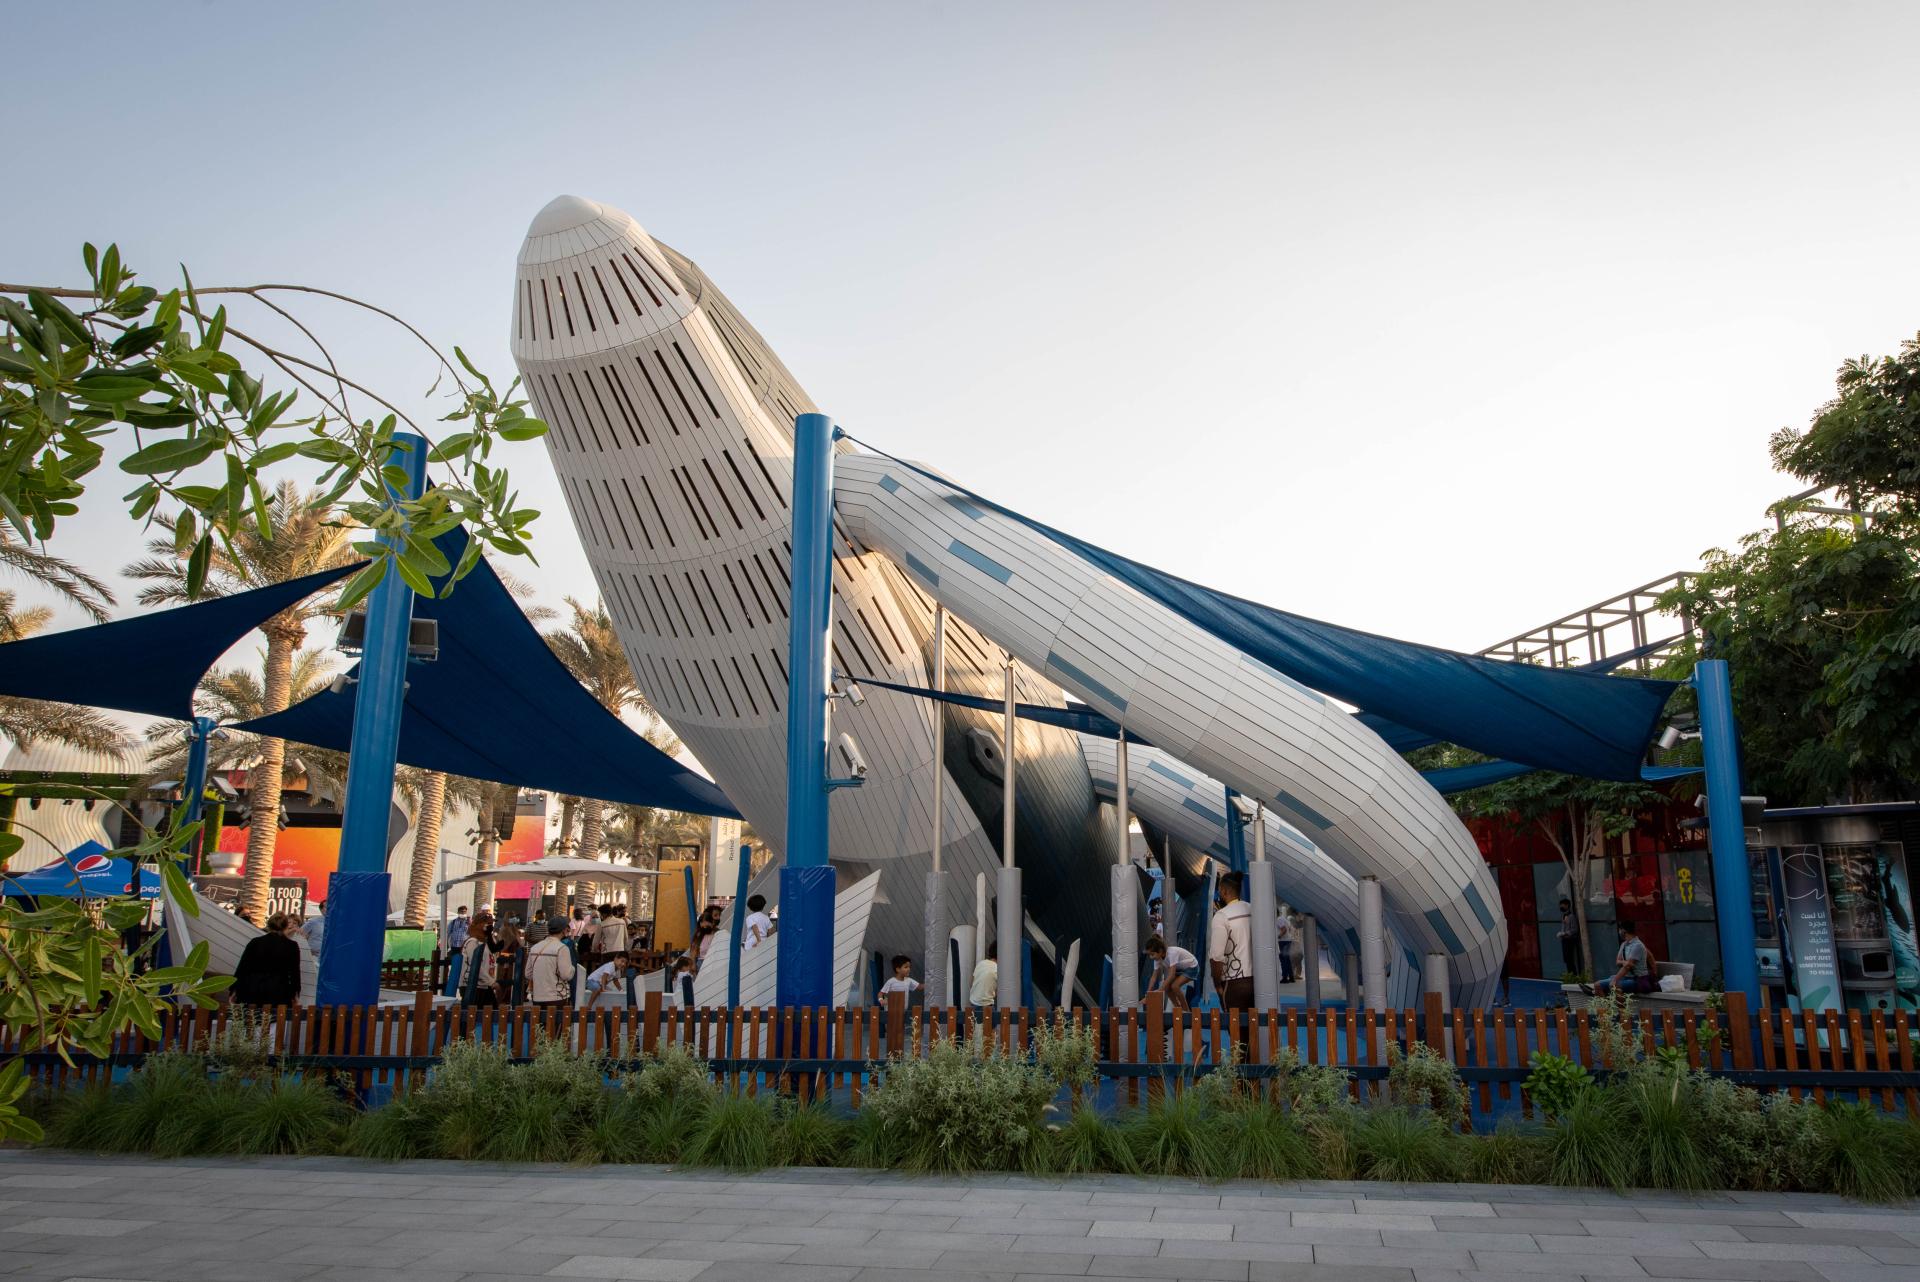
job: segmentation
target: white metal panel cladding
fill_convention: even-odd
[[[563,196],[537,216],[519,258],[512,319],[513,351],[537,410],[553,425],[546,442],[573,520],[641,689],[757,830],[778,848],[783,843],[792,418],[814,405],[757,333],[689,260],[653,240],[624,212]],[[880,868],[869,944],[918,955],[922,941],[921,885],[931,843],[932,709],[916,699],[875,696],[863,708],[834,704],[835,729],[852,733],[871,769],[863,788],[837,793],[830,809],[834,858]],[[1071,733],[1022,726],[1021,853],[1034,912],[1050,931],[1105,941],[1105,921],[1070,890],[1101,868],[1097,805]],[[849,543],[842,528],[835,536],[833,660],[836,670],[924,686],[933,603],[890,563]],[[997,827],[982,827],[977,814],[997,813],[998,799],[950,745],[944,821],[947,865],[965,878],[997,869]],[[997,692],[1004,653],[977,633],[961,629],[951,670],[989,674]],[[1021,698],[1059,703],[1058,688],[1020,667]],[[964,734],[964,719],[949,717],[949,735]]]
[[[1272,806],[1350,873],[1380,877],[1395,934],[1416,951],[1450,954],[1456,1001],[1482,1005],[1494,990],[1507,943],[1496,883],[1470,835],[1440,796],[1373,732],[1321,696],[1254,662],[1018,523],[967,505],[963,511],[938,484],[877,457],[858,455],[840,459],[836,487],[838,510],[853,538],[904,563],[941,602],[1082,698],[1174,755]],[[1148,642],[1151,658],[1141,661],[1138,646],[1121,658],[1072,640],[1130,633]],[[1249,719],[1230,710],[1252,706],[1286,709],[1290,715]]]

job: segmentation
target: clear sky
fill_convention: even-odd
[[[513,260],[529,220],[556,193],[610,202],[701,263],[770,340],[818,402],[855,432],[1052,523],[1167,569],[1279,607],[1469,650],[1665,573],[1763,523],[1763,507],[1796,487],[1766,463],[1768,433],[1809,419],[1846,355],[1888,352],[1920,328],[1920,180],[1911,155],[1920,7],[1904,4],[1313,5],[1253,4],[574,4],[25,5],[9,9],[9,182],[0,210],[0,279],[73,282],[81,239],[116,240],[150,278],[184,260],[200,282],[297,281],[363,295],[505,372]],[[424,361],[350,312],[311,309],[359,378],[418,404],[434,374]],[[539,507],[543,594],[594,590],[541,446],[516,453],[516,479]],[[131,558],[139,538],[114,508],[118,478],[103,474],[86,512],[53,546],[106,571]]]

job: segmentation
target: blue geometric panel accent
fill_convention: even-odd
[[[1012,575],[1010,570],[973,548],[956,539],[950,543],[949,552],[978,570],[1004,584],[1010,582]]]
[[[1332,822],[1288,792],[1283,791],[1276,794],[1276,801],[1298,814],[1311,825],[1316,826],[1324,831],[1332,828]]]
[[[891,493],[896,492],[901,488],[900,484],[890,475],[883,475],[879,483],[881,487]]]
[[[1212,822],[1224,825],[1227,817],[1221,812],[1214,810],[1191,797],[1186,797],[1181,799],[1183,807],[1206,818]]]
[[[1484,929],[1493,930],[1496,920],[1475,886],[1468,884],[1461,889],[1463,897]]]
[[[1147,769],[1152,772],[1157,773],[1177,783],[1183,787],[1192,788],[1195,784],[1194,780],[1173,769],[1162,762],[1156,760],[1148,762]]]
[[[908,566],[926,582],[930,585],[937,586],[940,580],[936,571],[908,551],[905,556]]]
[[[1127,702],[1113,691],[1055,652],[1050,652],[1046,663],[1090,691],[1095,695],[1106,700],[1122,713],[1126,710]]]
[[[980,520],[984,515],[982,510],[958,495],[946,495],[946,501],[953,507],[964,515],[974,520]]]
[[[1427,910],[1424,915],[1428,923],[1439,936],[1450,952],[1457,955],[1465,951],[1456,933],[1448,922],[1443,912],[1438,908]]]

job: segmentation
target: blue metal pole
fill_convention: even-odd
[[[783,1007],[831,1006],[833,1001],[834,872],[828,861],[828,720],[831,607],[831,539],[834,426],[825,414],[802,414],[795,419],[787,754],[788,772],[785,866],[781,869],[781,923],[777,970],[777,1001]]]
[[[368,598],[364,647],[359,667],[338,869],[330,878],[326,910],[326,928],[315,1001],[322,1005],[375,1005],[388,901],[388,828],[405,690],[414,591],[391,568]],[[402,432],[393,438],[403,446],[392,461],[406,473],[405,490],[394,497],[415,500],[425,493],[427,447],[423,437]],[[398,551],[400,537],[385,533],[380,542]]]
[[[1724,991],[1745,993],[1751,1011],[1759,1009],[1760,987],[1752,902],[1752,884],[1741,798],[1740,754],[1732,702],[1728,665],[1723,659],[1697,662],[1692,681],[1697,697],[1705,770],[1710,846]]]
[[[204,796],[208,777],[210,737],[218,725],[212,718],[196,717],[191,722],[188,759],[182,784],[183,824],[190,825],[201,819],[204,808]],[[193,865],[197,871],[201,866],[209,846],[204,832],[195,839],[196,856]],[[136,861],[134,893],[139,894],[140,867]]]
[[[740,847],[736,892],[732,906],[732,927],[730,933],[727,1007],[730,1011],[740,1005],[740,969],[746,914],[746,902],[751,873],[750,846],[743,843]]]

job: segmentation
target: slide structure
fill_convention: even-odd
[[[1387,909],[1392,992],[1409,994],[1422,954],[1447,954],[1455,1002],[1484,1005],[1495,987],[1507,940],[1494,877],[1445,801],[1375,733],[1335,702],[1248,657],[1024,525],[971,503],[937,478],[842,443],[837,461],[832,653],[837,673],[930,687],[934,603],[948,608],[947,689],[997,698],[1010,661],[1020,701],[1062,707],[1065,690],[1156,745],[1131,770],[1142,823],[1188,824],[1161,795],[1150,760],[1188,780],[1188,798],[1221,809],[1223,783],[1267,805],[1280,896],[1317,914],[1331,946],[1356,924],[1355,878],[1378,877]],[[783,841],[792,419],[818,409],[762,338],[697,266],[614,208],[563,195],[536,216],[518,259],[511,322],[513,352],[537,410],[553,427],[545,441],[573,519],[642,691],[762,836],[778,849]],[[833,795],[830,843],[842,888],[878,873],[866,947],[920,955],[925,875],[931,857],[935,711],[924,699],[875,690],[860,707],[834,702],[833,734],[850,733],[870,767],[865,786]],[[1094,988],[1106,943],[1113,809],[1100,800],[1101,773],[1111,794],[1112,747],[1024,719],[1017,724],[1017,861],[1024,871],[1030,928],[1061,952],[1078,939],[1085,987]],[[998,715],[946,709],[943,861],[965,886],[999,867],[1001,776]],[[1196,831],[1181,839],[1207,850],[1218,836]]]

